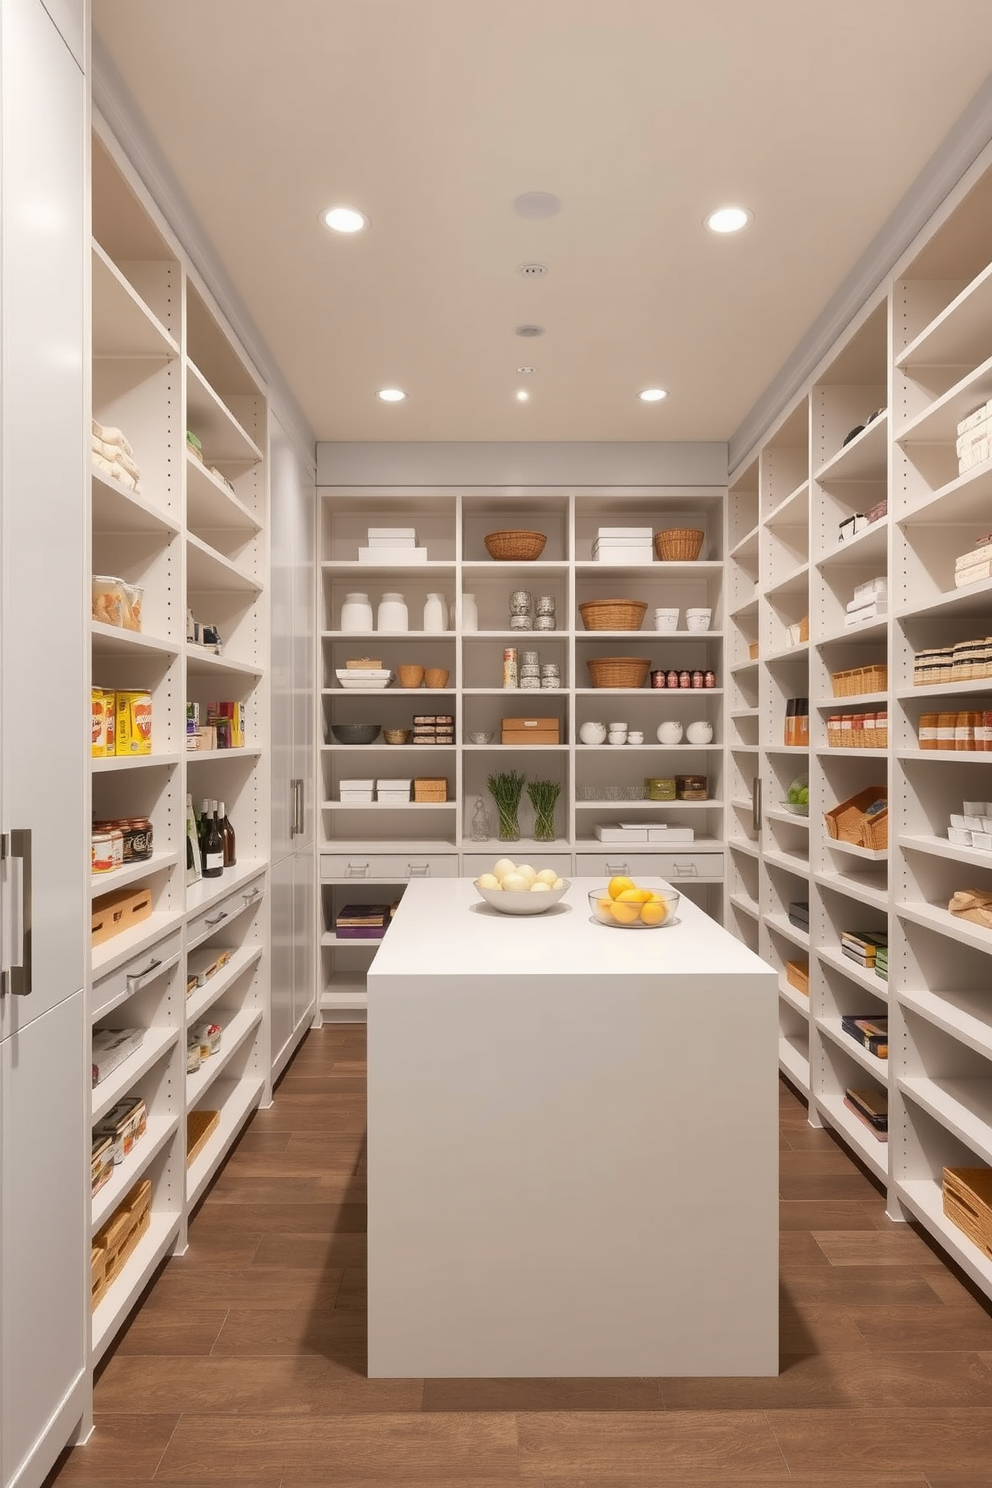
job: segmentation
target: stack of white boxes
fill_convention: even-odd
[[[887,580],[883,575],[856,587],[853,598],[846,607],[845,626],[849,627],[884,617],[887,613]]]
[[[694,829],[689,827],[674,827],[658,823],[642,824],[595,825],[594,830],[596,838],[600,841],[609,843],[653,842],[658,844],[669,843],[682,843],[694,841]]]
[[[955,587],[961,587],[992,578],[992,533],[978,540],[978,546],[955,559]]]
[[[392,527],[378,528],[368,528],[368,546],[359,548],[359,561],[381,565],[388,564],[414,564],[427,562],[427,547],[417,547],[416,529]]]
[[[593,546],[593,560],[611,564],[647,564],[653,562],[653,533],[651,527],[599,527]]]
[[[957,424],[956,448],[960,474],[989,461],[992,456],[992,399]]]

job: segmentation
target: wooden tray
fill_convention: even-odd
[[[192,1164],[213,1132],[219,1124],[219,1110],[194,1110],[187,1115],[187,1153],[186,1162],[188,1167]]]
[[[992,1261],[992,1168],[943,1168],[943,1209],[945,1216],[968,1236],[983,1252]]]

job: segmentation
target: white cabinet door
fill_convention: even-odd
[[[84,979],[84,742],[87,736],[81,681],[87,674],[84,646],[84,533],[85,493],[83,374],[84,330],[84,83],[80,71],[39,0],[4,0],[0,7],[2,222],[0,270],[0,411],[2,415],[0,498],[0,551],[2,555],[0,697],[3,742],[0,781],[3,832],[28,833],[34,872],[12,859],[4,865],[4,892],[12,926],[4,956],[8,964],[21,965],[27,939],[31,950],[31,995],[0,998],[0,1037],[10,1034],[81,987]],[[20,911],[32,903],[28,878],[33,878],[33,917],[28,938]]]
[[[294,857],[286,857],[270,866],[271,957],[270,962],[270,1033],[272,1068],[275,1073],[281,1069],[285,1052],[291,1043],[294,1027],[294,982],[295,966],[294,939],[296,927],[294,905]]]
[[[85,1222],[89,1212],[88,1163],[83,1141],[84,1067],[81,1055],[85,1029],[82,991],[78,992],[0,1043],[0,1317],[0,1484],[41,1482],[83,1415],[89,1302],[85,1284],[89,1248]]]
[[[316,906],[315,885],[316,867],[312,849],[305,849],[294,856],[294,1036],[299,1033],[301,1025],[311,1023],[316,999]]]

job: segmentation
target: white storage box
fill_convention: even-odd
[[[595,561],[613,564],[624,564],[639,565],[653,562],[653,552],[650,544],[643,546],[594,546],[593,556]]]
[[[992,852],[992,834],[974,831],[970,834],[972,847],[980,850]]]
[[[661,844],[668,843],[694,842],[694,829],[685,827],[665,827],[653,825],[648,828],[648,838],[649,842]]]
[[[374,540],[387,541],[396,541],[413,545],[416,541],[416,529],[404,527],[371,527],[367,530],[370,543]]]
[[[626,526],[606,526],[598,528],[597,535],[597,541],[601,543],[610,540],[618,540],[622,541],[630,539],[645,540],[650,544],[653,538],[653,530],[650,526],[644,527]]]
[[[879,576],[871,580],[856,586],[854,590],[852,600],[847,607],[849,610],[869,602],[877,596],[887,596],[887,577]]]
[[[357,805],[372,804],[374,797],[373,790],[346,789],[342,788],[339,797],[342,804]]]
[[[404,790],[409,791],[412,786],[412,778],[380,778],[375,781],[376,788],[379,790]]]
[[[955,845],[972,846],[972,832],[965,829],[953,827],[949,827],[948,832],[948,840]]]
[[[426,563],[428,550],[424,547],[366,547],[359,547],[358,554],[359,562],[381,565],[406,565]]]
[[[601,826],[597,825],[594,829],[595,836],[600,841],[609,843],[632,842],[647,842],[649,828],[645,825],[623,827],[619,826]]]
[[[376,799],[380,804],[393,805],[400,805],[410,803],[410,790],[383,790],[379,788],[376,793]]]

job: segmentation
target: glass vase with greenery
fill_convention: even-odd
[[[525,778],[523,774],[511,771],[492,774],[487,777],[487,786],[496,806],[498,815],[498,840],[510,842],[518,841],[520,837],[518,811]]]
[[[536,841],[546,842],[555,840],[555,807],[561,791],[560,783],[553,780],[536,780],[527,785],[527,793],[535,811],[534,836]]]

